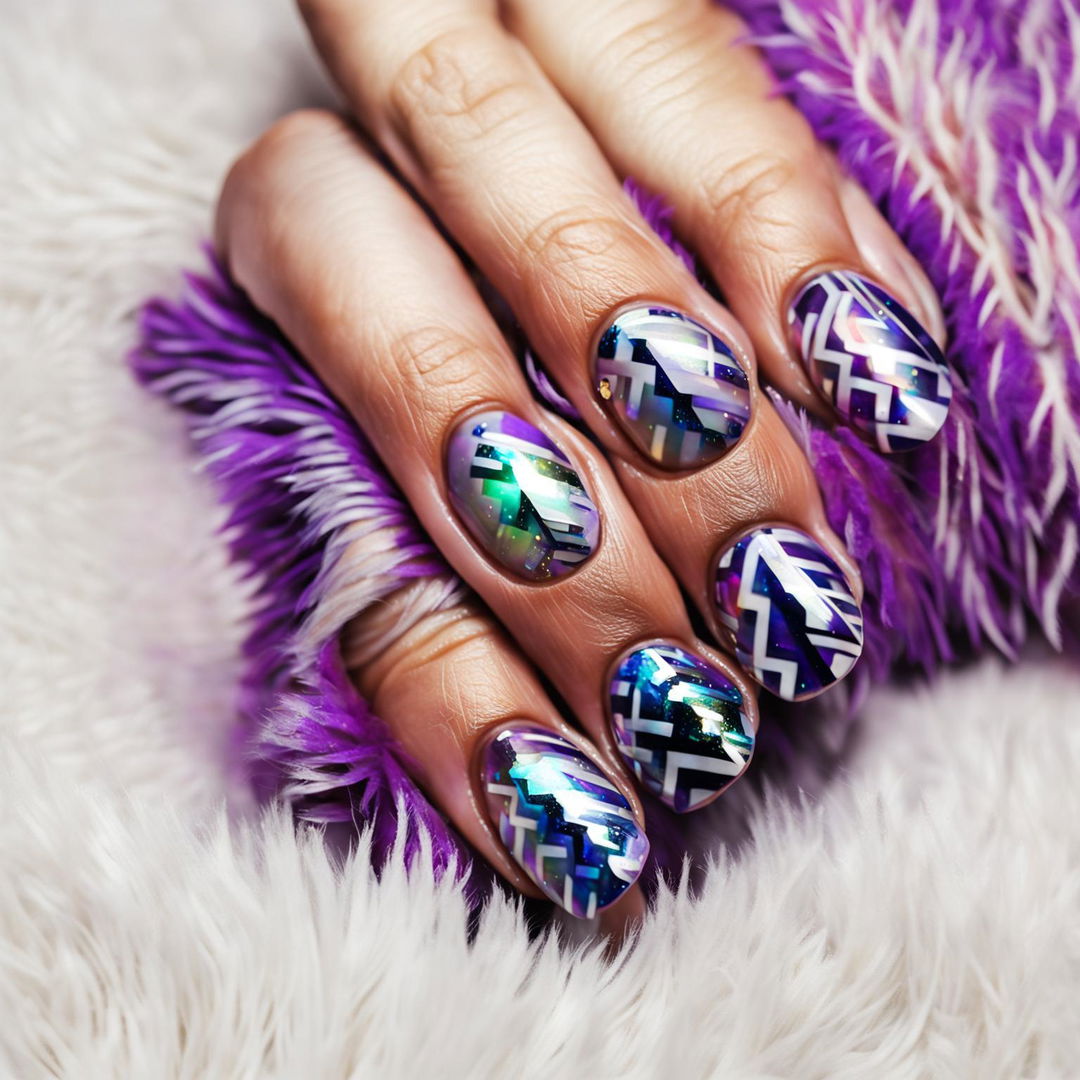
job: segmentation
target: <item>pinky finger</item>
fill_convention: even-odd
[[[636,882],[650,850],[637,797],[621,772],[607,763],[597,749],[562,720],[528,664],[496,624],[470,597],[415,620],[386,647],[383,627],[400,628],[400,620],[417,605],[410,586],[349,628],[345,651],[359,687],[389,727],[414,765],[415,778],[472,846],[524,894],[549,899],[576,917],[589,919],[615,904],[620,915],[636,914],[643,905]]]

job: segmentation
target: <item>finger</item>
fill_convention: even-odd
[[[446,583],[424,580],[403,589],[347,627],[343,644],[347,664],[362,693],[388,725],[413,764],[415,778],[468,841],[515,886],[528,895],[544,895],[575,917],[590,918],[612,905],[640,910],[635,885],[649,851],[638,802],[622,777],[601,765],[597,751],[562,721],[528,665],[490,617],[458,589],[444,605],[432,604],[432,594],[447,597]]]
[[[340,118],[308,112],[282,122],[233,169],[219,207],[219,243],[237,280],[280,325],[358,419],[434,541],[553,683],[614,771],[625,757],[647,786],[665,768],[666,746],[678,757],[696,738],[702,763],[682,786],[694,785],[694,806],[724,789],[746,767],[754,724],[753,695],[729,665],[696,649],[682,598],[601,456],[583,436],[539,410],[460,262],[404,191],[379,167]],[[668,718],[667,742],[651,740],[655,759],[642,763],[608,706],[610,668],[655,641],[683,651],[688,672],[668,682],[689,694],[679,724]],[[686,799],[661,781],[649,787],[674,805]],[[717,704],[710,714],[697,706],[710,692]]]
[[[370,0],[362,6],[310,0],[305,6],[316,40],[362,120],[510,304],[534,348],[557,375],[561,357],[590,357],[598,327],[610,324],[612,313],[636,297],[648,298],[711,327],[718,348],[708,373],[681,372],[682,380],[707,384],[697,395],[713,407],[701,410],[695,438],[684,438],[675,424],[668,425],[669,438],[659,438],[650,417],[615,412],[621,431],[597,404],[592,386],[579,380],[563,389],[576,403],[584,397],[592,430],[614,453],[639,452],[668,468],[698,467],[722,456],[743,433],[751,413],[751,351],[744,330],[702,290],[685,267],[644,223],[586,130],[517,42],[498,26],[486,5],[467,0],[438,0],[437,5]]]
[[[828,562],[835,579],[857,581],[857,572],[827,523],[809,464],[772,405],[756,388],[747,337],[640,219],[587,131],[514,41],[468,0],[441,0],[434,19],[430,7],[370,2],[360,10],[320,0],[307,4],[315,35],[355,107],[465,248],[508,299],[532,343],[593,432],[621,462],[621,475],[654,543],[720,633],[759,678],[770,658],[752,657],[719,620],[710,570],[718,547],[757,522],[781,522],[800,531]],[[831,620],[827,635],[811,637],[798,625],[797,677],[766,676],[766,686],[782,695],[812,696],[844,676],[861,649],[861,623],[846,609]],[[807,603],[825,603],[807,578],[802,603],[771,606],[774,617],[804,618]],[[676,479],[654,468],[699,471]],[[627,370],[609,372],[611,361]]]
[[[845,421],[885,452],[911,449],[934,437],[944,422],[950,398],[949,377],[938,344],[923,327],[942,328],[939,308],[917,264],[870,204],[838,185],[836,168],[796,110],[776,94],[760,55],[740,41],[746,29],[732,13],[704,0],[600,0],[584,8],[573,0],[508,0],[511,24],[587,123],[614,165],[672,201],[680,233],[694,241],[730,306],[750,334],[765,376],[793,401],[815,409],[822,396]],[[564,32],[570,18],[578,28],[572,38]]]

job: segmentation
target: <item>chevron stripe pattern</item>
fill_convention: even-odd
[[[653,644],[632,652],[621,661],[610,686],[612,724],[619,749],[644,787],[678,813],[694,810],[713,800],[747,769],[753,750],[754,734],[741,691],[720,671],[700,657],[672,644]]]
[[[636,307],[623,312],[601,338],[596,359],[596,390],[640,449],[657,463],[669,468],[697,468],[725,454],[741,436],[750,416],[750,390],[747,376],[730,347],[703,325],[676,311],[662,307]]]
[[[816,695],[847,675],[861,654],[863,638],[862,614],[840,568],[811,537],[788,527],[764,527],[747,534],[719,556],[715,580],[715,597],[720,623],[730,631],[739,663],[763,686],[785,700],[802,700]]]
[[[915,449],[935,437],[945,423],[952,395],[950,375],[939,347],[916,319],[882,288],[851,272],[828,272],[815,277],[797,294],[789,313],[792,340],[801,353],[813,381],[841,415],[856,430],[875,443],[882,452],[891,453]]]
[[[483,785],[489,812],[506,847],[531,880],[553,901],[577,917],[590,918],[617,899],[638,878],[649,850],[648,840],[633,815],[629,802],[585,753],[552,731],[534,726],[516,726],[502,731],[488,744],[483,764]]]
[[[545,434],[522,418],[503,411],[488,411],[466,420],[453,435],[448,448],[448,487],[453,504],[471,533],[503,566],[526,579],[543,580],[561,576],[577,568],[594,550],[599,534],[599,514],[569,460]]]

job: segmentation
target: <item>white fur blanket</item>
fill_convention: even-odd
[[[751,818],[753,842],[714,867],[698,896],[663,891],[635,950],[609,965],[597,952],[529,941],[511,903],[496,896],[471,942],[457,891],[393,864],[377,883],[362,852],[339,867],[280,814],[229,829],[221,808],[231,786],[221,767],[246,599],[214,531],[220,518],[207,485],[192,469],[176,420],[135,388],[124,366],[136,304],[151,290],[175,290],[177,267],[194,264],[216,186],[230,157],[275,114],[326,93],[286,0],[0,0],[0,343],[0,1071],[4,1077],[743,1077],[1067,1077],[1079,1075],[1080,673],[1060,660],[1032,657],[1011,669],[991,660],[929,688],[878,693],[867,705],[862,739],[823,793],[736,803]]]

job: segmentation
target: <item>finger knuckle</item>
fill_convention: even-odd
[[[552,213],[525,234],[524,245],[526,252],[540,264],[544,273],[553,275],[576,287],[600,272],[600,265],[611,261],[613,254],[620,250],[626,233],[626,223],[613,214],[587,207],[569,207]]]
[[[387,98],[391,119],[407,131],[414,131],[418,122],[453,125],[455,138],[484,137],[525,114],[533,100],[531,90],[523,79],[510,72],[481,34],[465,29],[453,29],[432,38],[409,55],[391,78]]]
[[[491,618],[480,610],[472,596],[448,572],[430,577],[420,578],[394,591],[379,604],[369,606],[349,623],[343,635],[343,655],[362,693],[376,704],[384,694],[392,694],[405,682],[430,679],[448,697],[443,706],[453,708],[451,698],[467,693],[472,680],[448,675],[453,672],[466,673],[479,669],[489,671],[498,653],[498,636]],[[476,703],[470,701],[453,710],[463,717],[475,712]]]
[[[426,324],[393,335],[390,346],[396,365],[395,381],[401,380],[427,397],[463,388],[473,380],[482,358],[480,348],[460,332],[437,324]]]
[[[745,227],[751,227],[770,216],[770,205],[779,194],[796,182],[799,174],[798,156],[787,156],[772,152],[762,152],[749,155],[736,162],[724,162],[703,181],[703,202],[712,227],[720,237],[729,236]]]
[[[621,65],[627,65],[635,71],[667,59],[684,44],[684,36],[681,32],[695,21],[707,5],[707,0],[669,0],[665,3],[644,5],[645,11],[638,10],[643,5],[628,2],[623,20],[612,35],[610,49]]]
[[[278,119],[238,158],[231,171],[229,180],[234,183],[260,184],[278,175],[281,170],[292,165],[298,157],[307,153],[314,142],[340,137],[347,127],[343,118],[328,110],[310,108],[293,111]]]

